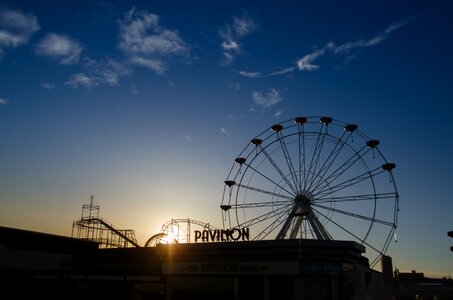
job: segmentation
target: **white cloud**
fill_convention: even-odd
[[[296,68],[297,67],[289,67],[284,69],[278,70],[270,73],[264,74],[266,73],[256,72],[242,71],[238,71],[238,74],[244,77],[251,78],[262,78],[275,76],[289,74],[294,72]]]
[[[315,70],[319,68],[319,66],[312,63],[317,59],[317,58],[323,55],[324,55],[325,51],[324,49],[319,49],[307,55],[306,55],[297,61],[297,66],[300,71],[311,71]]]
[[[83,87],[90,88],[102,84],[106,84],[112,86],[118,85],[121,78],[130,74],[131,70],[128,65],[111,58],[106,58],[98,62],[93,59],[89,58],[85,58],[85,63],[84,65],[85,73],[79,73],[72,75],[66,84],[75,87]],[[48,88],[43,83],[42,88]]]
[[[267,77],[279,75],[283,75],[288,74],[294,72],[294,70],[297,68],[293,67],[287,67],[289,68],[281,69],[281,70],[270,73],[265,77]]]
[[[246,16],[241,16],[243,17],[234,17],[232,26],[237,36],[242,37],[254,32],[257,28],[258,27],[256,22],[252,19]]]
[[[409,17],[398,21],[393,23],[384,31],[386,35],[387,34],[390,33],[413,22],[414,21],[419,17],[418,15],[414,15],[414,16]]]
[[[55,88],[56,86],[55,84],[51,83],[42,83],[41,86],[44,89],[51,90]]]
[[[224,51],[223,56],[224,60],[223,58],[223,64],[227,65],[228,64],[232,63],[234,61],[235,57],[233,54],[227,51]]]
[[[99,62],[93,64],[90,68],[93,75],[96,79],[96,81],[101,81],[111,86],[115,86],[119,84],[120,78],[128,75],[132,72],[128,66],[117,61],[116,60],[107,58]]]
[[[160,75],[164,73],[166,70],[166,65],[162,60],[158,59],[148,59],[138,56],[134,56],[130,58],[130,62],[136,65],[148,68],[149,69]]]
[[[10,47],[15,48],[28,42],[32,34],[40,29],[38,22],[36,18],[33,14],[26,14],[18,10],[0,9],[0,60],[5,48]]]
[[[238,43],[234,41],[230,40],[226,40],[222,42],[221,47],[226,51],[238,51],[239,49],[240,48]]]
[[[221,133],[223,134],[227,134],[227,130],[225,128],[221,127],[220,130]]]
[[[68,65],[77,63],[80,59],[80,55],[83,49],[79,42],[74,39],[62,34],[50,33],[43,38],[35,47],[35,54],[45,56],[58,60],[60,64]]]
[[[296,62],[297,66],[300,71],[311,71],[319,69],[319,66],[314,64],[314,61],[319,58],[319,57],[324,55],[327,50],[336,48],[335,44],[332,42],[328,42],[323,48],[315,50],[315,51],[304,56]]]
[[[90,77],[83,73],[78,73],[71,76],[70,80],[65,83],[74,87],[78,87],[80,86],[88,88],[98,85],[98,84],[94,78]]]
[[[258,72],[239,71],[238,73],[242,76],[244,77],[253,78],[261,78],[263,76],[262,73]]]
[[[224,63],[229,64],[234,61],[236,55],[241,53],[242,49],[240,41],[246,36],[256,31],[259,25],[251,18],[245,15],[234,17],[231,23],[226,25],[219,32],[219,34],[222,39],[221,47],[223,50]]]
[[[164,28],[159,24],[159,16],[155,14],[151,14],[143,11],[137,13],[133,7],[125,16],[120,24],[120,38],[119,47],[128,58],[132,64],[148,68],[158,74],[164,73],[166,69],[166,61],[171,57],[176,56],[188,58],[190,52],[189,47],[182,39],[177,31]]]
[[[279,118],[282,114],[283,112],[284,111],[281,110],[277,111],[274,115],[275,118]]]
[[[260,92],[256,91],[252,93],[252,96],[253,104],[262,108],[268,108],[273,106],[282,101],[282,98],[279,92],[275,89],[271,89],[264,95]]]
[[[8,104],[10,102],[6,99],[0,98],[0,106]]]
[[[380,34],[368,40],[349,41],[339,46],[334,48],[334,51],[336,54],[344,52],[347,52],[356,48],[366,48],[375,46],[379,44],[385,40],[386,36],[384,34]]]
[[[314,62],[322,56],[331,53],[338,55],[345,55],[342,65],[343,68],[357,58],[355,50],[373,47],[378,45],[385,41],[389,36],[394,31],[413,22],[419,16],[417,15],[393,23],[382,32],[369,39],[365,40],[362,39],[358,40],[348,41],[338,46],[336,46],[333,42],[329,42],[322,48],[317,49],[310,53],[305,55],[296,61],[296,65],[298,71],[314,71],[319,69],[321,67]],[[237,73],[243,77],[254,78],[262,78],[293,73],[296,69],[293,65],[275,72],[264,73],[260,72],[240,71]]]

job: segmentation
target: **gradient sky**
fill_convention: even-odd
[[[220,205],[224,181],[235,157],[253,137],[275,123],[298,116],[328,115],[341,121],[358,124],[363,132],[381,141],[380,149],[388,160],[397,163],[394,173],[400,195],[400,213],[397,243],[392,244],[388,252],[393,258],[394,266],[402,270],[415,270],[441,276],[453,273],[453,241],[446,232],[453,229],[453,156],[453,133],[451,121],[453,110],[453,4],[449,1],[305,1],[263,3],[259,1],[63,1],[30,1],[0,1],[0,225],[65,235],[71,235],[72,222],[80,217],[81,207],[93,194],[101,209],[101,216],[118,227],[134,229],[142,244],[171,218],[188,218],[221,225]]]

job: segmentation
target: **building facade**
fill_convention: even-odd
[[[354,242],[342,241],[295,240],[176,244],[160,244],[155,247],[143,247],[108,249],[99,249],[97,244],[70,238],[8,228],[0,227],[0,293],[15,299],[41,298],[46,299],[233,299],[317,299],[341,300],[352,299],[387,299],[388,295],[380,273],[370,270],[367,259],[363,257],[364,247]]]

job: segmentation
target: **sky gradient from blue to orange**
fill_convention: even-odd
[[[401,198],[398,239],[389,249],[395,267],[441,276],[453,273],[452,239],[445,234],[453,228],[452,179],[453,128],[451,124],[453,85],[453,9],[449,1],[343,1],[286,3],[185,1],[76,1],[1,1],[0,7],[0,225],[70,236],[72,221],[80,217],[81,207],[93,194],[101,209],[101,215],[117,227],[135,229],[139,242],[143,243],[171,218],[188,218],[221,224],[220,204],[224,181],[234,159],[252,137],[275,123],[298,116],[328,115],[344,122],[357,123],[363,132],[382,141],[380,147],[388,160],[398,164],[394,172]]]

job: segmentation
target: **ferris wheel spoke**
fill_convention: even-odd
[[[315,170],[321,155],[321,152],[328,126],[326,125],[327,126],[322,125],[317,136],[315,147],[311,156],[310,163],[306,179],[307,179],[304,186],[304,190],[307,190],[312,184],[315,177]],[[322,133],[324,126],[326,131],[326,132]]]
[[[338,213],[352,217],[368,221],[377,223],[388,226],[393,226],[393,223],[375,218],[374,216],[370,217],[346,211],[331,207],[329,207],[317,204],[313,204],[311,205],[320,208],[325,209],[325,210]]]
[[[318,210],[314,208],[312,209],[322,216],[327,219],[332,223],[345,232],[353,237],[361,243],[364,244],[374,250],[379,253],[383,253],[381,251],[377,249],[373,246],[371,244],[367,243],[365,238],[361,238],[352,232],[336,222],[330,218],[329,218]]]
[[[333,197],[320,198],[316,198],[315,203],[331,203],[346,202],[365,201],[369,200],[388,199],[393,199],[396,197],[396,193],[380,193],[378,194],[354,195],[349,196]]]
[[[353,166],[358,162],[362,160],[364,155],[368,153],[369,149],[367,150],[366,149],[366,145],[360,149],[360,150],[356,152],[351,156],[342,164],[336,169],[326,177],[321,180],[316,186],[312,188],[313,192],[320,188],[324,188],[329,185],[329,183],[333,182],[336,180]],[[365,152],[361,153],[363,150],[366,150]]]
[[[286,183],[290,189],[291,189],[294,194],[297,194],[297,190],[288,179],[284,174],[282,171],[272,158],[269,153],[267,153],[266,149],[260,145],[259,144],[259,149],[260,147],[261,151],[272,165]]]
[[[329,170],[333,165],[344,148],[348,140],[352,135],[353,134],[348,135],[344,141],[343,139],[346,134],[345,130],[342,135],[337,141],[335,145],[327,157],[322,165],[319,170],[317,179],[312,186],[316,187],[323,182],[323,179],[326,175]]]
[[[299,192],[298,185],[298,181],[296,177],[297,177],[292,160],[283,137],[281,133],[282,132],[278,132],[279,140],[284,157],[293,181],[296,191],[297,195]]]
[[[259,239],[263,239],[265,238],[272,232],[282,224],[285,220],[286,219],[282,219],[285,215],[286,217],[286,212],[284,211],[282,211],[279,215],[276,221],[270,224],[258,234],[256,236],[254,239],[255,240]]]
[[[317,157],[315,165],[311,175],[310,185],[308,186],[307,190],[311,190],[313,187],[317,185],[319,181],[323,181],[322,177],[323,177],[322,173],[321,173],[327,162],[327,160],[324,161],[318,169],[318,165],[320,164],[321,158],[321,152],[324,146],[325,140],[325,139],[327,135],[326,133],[323,137],[321,145],[317,154],[316,153]],[[336,144],[335,149],[337,146]]]
[[[265,221],[267,220],[275,214],[279,214],[284,213],[288,211],[291,205],[287,205],[289,206],[283,206],[267,213],[261,215],[243,223],[238,225],[245,227],[250,227]]]
[[[293,200],[295,198],[290,196],[280,194],[262,189],[242,184],[235,184],[239,187],[237,188],[242,188],[253,191],[263,194],[270,195],[277,198],[281,198],[289,200]],[[271,201],[270,203],[272,203]]]
[[[239,224],[238,225],[238,226],[245,227],[250,227],[257,224],[267,220],[270,217],[277,213],[278,214],[286,209],[287,209],[293,205],[291,204],[286,205],[288,206],[283,206],[274,210],[268,212],[253,218],[252,219]]]
[[[302,191],[302,179],[303,177],[305,182],[305,172],[306,164],[305,157],[306,159],[305,142],[305,135],[304,133],[305,129],[304,125],[299,125],[298,128],[298,136],[299,144],[298,142],[299,148],[298,147],[299,153],[298,154],[299,162],[299,175],[300,173],[299,180],[299,190]],[[301,130],[302,127],[302,132]]]
[[[296,195],[294,191],[288,191],[288,189],[287,189],[264,174],[255,168],[248,164],[247,163],[247,167],[254,171],[254,172],[258,174],[276,186],[290,195]]]
[[[259,202],[251,203],[235,204],[231,205],[231,208],[238,209],[256,208],[265,207],[276,207],[285,206],[289,204],[288,202],[279,201],[273,202],[275,201],[270,201],[266,202]]]
[[[353,178],[346,180],[335,185],[329,186],[324,187],[324,189],[317,191],[314,192],[314,196],[321,197],[331,193],[340,191],[349,187],[357,184],[386,171],[379,167],[371,171],[365,172]]]
[[[382,251],[379,252],[380,254],[385,253],[390,245],[392,238],[393,235],[395,231],[396,227],[395,225],[392,230],[389,235],[388,235],[383,247]],[[370,267],[374,267],[381,258],[382,257],[378,256],[370,263]]]

